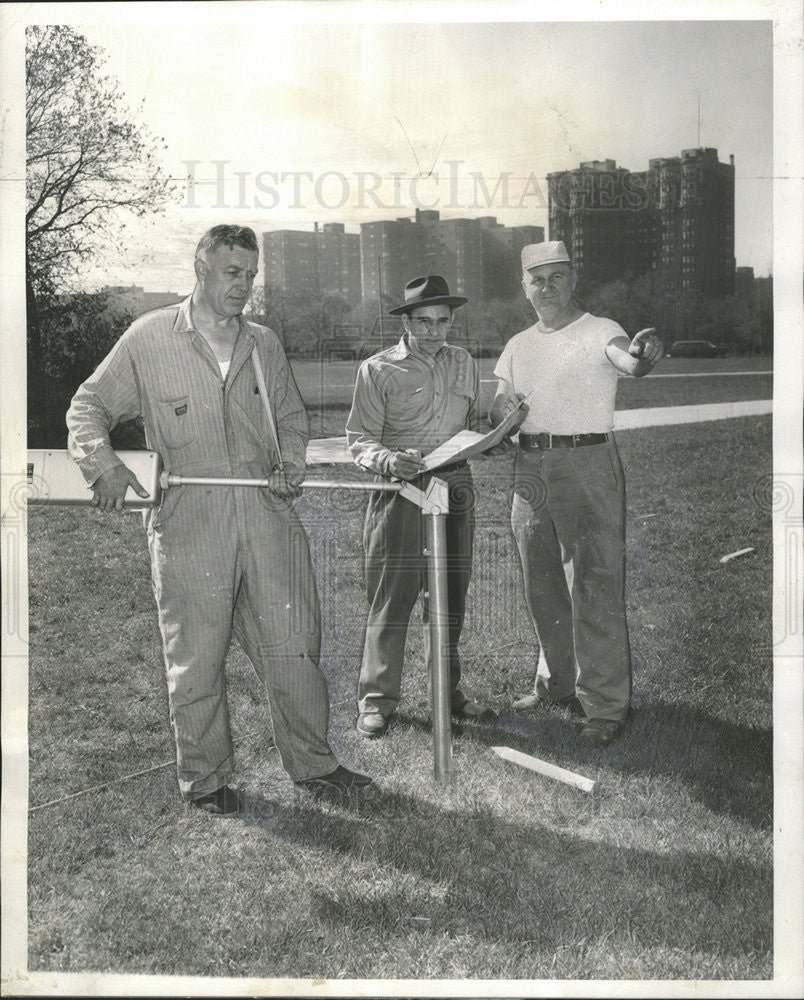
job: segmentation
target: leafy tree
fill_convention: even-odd
[[[732,295],[722,299],[710,299],[703,304],[696,329],[696,336],[729,346],[736,353],[752,353],[758,349],[760,337],[759,317],[752,304],[739,295]]]
[[[251,296],[245,310],[245,314],[247,318],[256,323],[270,326],[266,312],[266,299],[265,288],[263,285],[254,283]]]
[[[759,338],[757,349],[759,353],[773,353],[773,329],[774,325],[773,312],[773,277],[755,278],[756,305],[759,329]]]
[[[72,396],[78,387],[91,373],[134,319],[133,312],[118,307],[105,293],[78,293],[44,297],[41,301],[39,317],[43,334],[43,348],[37,363],[29,369],[29,419],[28,434],[30,447],[64,447],[66,443],[65,414]]]
[[[287,352],[291,355],[313,357],[318,355],[321,341],[332,336],[333,329],[344,322],[350,307],[345,297],[336,292],[312,293],[286,293],[275,286],[269,285],[252,293],[253,310],[260,309],[264,322],[280,336]]]
[[[378,328],[381,314],[378,299],[364,299],[351,309],[345,322],[352,325],[359,325],[363,331],[369,332]],[[388,316],[386,312],[382,317],[384,325],[390,329],[394,321],[392,317]]]
[[[654,273],[650,272],[635,277],[628,275],[616,281],[597,287],[586,295],[578,297],[578,304],[592,313],[613,319],[632,335],[642,329],[653,326],[661,333],[671,325],[675,314],[675,301],[670,315],[666,307],[666,297],[662,284]]]
[[[633,334],[648,327],[654,327],[661,332],[661,317],[657,294],[659,286],[655,273],[649,272],[636,277],[631,286],[625,329]]]
[[[494,354],[499,352],[510,337],[533,324],[537,317],[524,295],[520,294],[515,296],[504,298],[495,298],[476,302],[472,301],[455,315],[459,322],[465,313],[468,317],[468,337],[477,344],[479,352]]]
[[[625,328],[627,327],[628,308],[630,295],[630,282],[625,279],[620,279],[595,288],[582,297],[583,307],[593,314],[607,317],[615,321]],[[580,305],[581,298],[579,295],[578,300]]]

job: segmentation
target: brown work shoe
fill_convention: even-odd
[[[623,728],[623,722],[616,720],[596,718],[590,718],[583,726],[579,735],[580,742],[586,746],[593,747],[606,747],[615,741],[619,736]]]

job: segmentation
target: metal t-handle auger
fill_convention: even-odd
[[[301,484],[303,489],[335,489],[398,492],[420,508],[426,523],[426,553],[428,564],[428,581],[431,676],[430,680],[434,744],[434,774],[436,783],[443,788],[450,784],[452,768],[449,672],[446,516],[449,511],[449,492],[447,483],[434,477],[423,491],[408,482],[381,482],[369,483],[356,481],[306,480]],[[249,479],[218,477],[192,477],[163,471],[160,478],[161,489],[189,485],[208,485],[269,487],[269,479]]]
[[[317,489],[397,492],[419,507],[426,522],[426,552],[428,563],[429,622],[431,655],[431,694],[434,737],[435,781],[444,787],[451,781],[451,713],[449,686],[448,617],[446,548],[446,518],[449,508],[449,486],[442,480],[433,477],[424,491],[407,482],[385,482],[345,481],[309,479],[301,483],[304,489]],[[64,450],[29,450],[26,480],[27,504],[89,505],[92,495],[78,466]],[[123,502],[127,510],[148,509],[160,503],[163,491],[176,486],[204,485],[270,487],[268,478],[192,477],[163,471],[159,453],[143,451],[122,451],[117,453],[122,463],[134,473],[148,493],[144,498],[131,492]]]

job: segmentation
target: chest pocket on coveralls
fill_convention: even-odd
[[[170,400],[153,400],[152,405],[152,412],[159,436],[170,449],[180,449],[194,442],[197,437],[197,429],[191,405],[187,395]]]

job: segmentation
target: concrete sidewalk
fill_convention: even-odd
[[[615,412],[614,431],[701,422],[772,413],[772,399],[737,402],[634,409]],[[329,438],[311,439],[307,449],[307,464],[311,466],[329,464],[350,464],[352,460],[347,448],[345,436]]]

